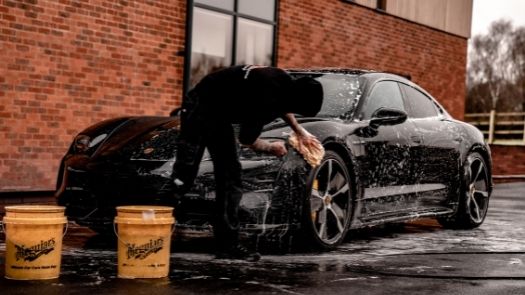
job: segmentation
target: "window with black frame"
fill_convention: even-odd
[[[373,88],[364,104],[362,108],[361,113],[360,119],[365,120],[370,120],[372,116],[378,109],[383,108],[388,108],[405,111],[405,109],[401,93],[397,82],[391,81],[379,81]]]
[[[387,5],[386,0],[377,0],[377,9],[379,10],[386,11]]]
[[[427,118],[434,117],[438,116],[438,110],[436,106],[432,100],[427,96],[416,89],[410,86],[404,84],[400,84],[406,95],[409,106],[408,116],[411,118]]]
[[[207,74],[221,68],[238,64],[274,65],[274,57],[275,36],[277,0],[194,0],[193,3],[190,40],[191,44],[190,66],[187,79],[187,85],[190,89]]]

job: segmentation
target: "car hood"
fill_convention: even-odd
[[[92,148],[91,155],[92,158],[101,158],[119,156],[129,158],[133,156],[137,149],[145,150],[144,146],[158,148],[159,145],[164,146],[173,142],[178,136],[180,121],[178,117],[130,117],[128,118],[121,118],[109,120],[90,127],[80,133],[94,138],[101,135],[105,135],[105,139]],[[146,154],[150,154],[152,150],[146,150]]]
[[[125,160],[133,159],[136,160],[157,160],[162,161],[173,160],[175,156],[174,149],[178,140],[180,125],[180,116],[166,117],[152,117],[142,116],[136,117],[118,118],[104,121],[90,127],[80,133],[93,138],[104,134],[104,140],[91,148],[88,155],[93,160],[111,159],[113,161],[120,159]],[[287,124],[282,120],[279,119],[265,126],[261,137],[271,139],[275,139],[286,140],[291,131]],[[299,122],[315,135],[325,137],[315,130],[317,125],[324,125],[323,129],[327,129],[325,125],[329,125],[331,120],[315,118],[298,118]],[[241,152],[241,158],[251,158],[251,153],[244,148]]]

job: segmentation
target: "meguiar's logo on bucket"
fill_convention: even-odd
[[[164,240],[160,238],[155,240],[149,239],[151,240],[147,243],[142,245],[137,246],[134,244],[127,244],[127,258],[129,259],[133,258],[136,259],[144,259],[147,257],[151,254],[156,253],[159,251],[163,248]]]
[[[23,245],[15,245],[16,251],[16,261],[22,259],[26,261],[33,261],[39,258],[40,256],[49,254],[51,252],[55,249],[55,245],[56,243],[54,237],[46,241],[41,241],[39,244],[28,247],[26,247]]]

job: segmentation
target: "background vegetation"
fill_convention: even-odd
[[[467,90],[466,113],[486,113],[493,109],[499,112],[525,112],[525,27],[515,27],[509,20],[500,20],[492,23],[486,35],[477,35],[472,38],[469,51],[469,59],[467,71]]]

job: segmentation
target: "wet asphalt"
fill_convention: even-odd
[[[35,281],[16,281],[3,278],[5,245],[4,236],[0,235],[0,294],[232,294],[525,294],[525,203],[525,183],[497,184],[492,197],[487,218],[480,228],[472,230],[446,230],[430,219],[351,232],[346,242],[335,251],[320,253],[300,253],[281,255],[264,255],[260,261],[255,263],[233,260],[215,260],[207,238],[186,242],[175,242],[172,246],[169,277],[161,279],[117,279],[117,264],[116,239],[100,236],[86,228],[71,225],[64,241],[61,273],[58,279]]]

